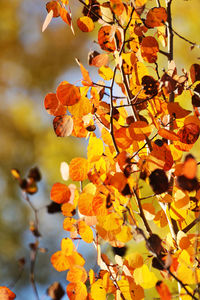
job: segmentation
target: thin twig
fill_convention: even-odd
[[[116,143],[114,135],[113,120],[113,112],[114,108],[113,101],[113,89],[115,77],[117,69],[117,67],[115,67],[114,70],[114,72],[111,85],[110,88],[110,135],[111,135],[114,146],[117,153],[118,155],[119,153],[119,149]]]
[[[140,212],[140,216],[144,224],[146,229],[150,236],[151,234],[152,236],[152,231],[146,219],[141,203],[136,190],[134,190],[133,189],[134,193],[138,207]]]
[[[35,265],[37,257],[39,246],[39,237],[38,239],[39,233],[39,226],[38,213],[38,209],[36,209],[30,200],[26,192],[24,192],[23,195],[24,198],[27,202],[31,208],[34,214],[35,220],[34,224],[36,235],[34,235],[35,237],[35,242],[31,248],[30,257],[30,262],[31,260],[30,267],[30,280],[35,296],[37,300],[40,300],[36,284],[35,279]]]
[[[200,222],[200,215],[198,218],[193,221],[181,231],[185,232],[183,233],[186,233],[190,230],[199,222]]]

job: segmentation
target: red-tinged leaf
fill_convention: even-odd
[[[192,112],[189,110],[187,110],[181,107],[179,103],[175,102],[171,102],[167,104],[167,108],[171,117],[175,117],[176,119],[183,118],[184,118]]]
[[[133,142],[132,137],[131,139],[130,135],[128,131],[128,128],[123,127],[121,128],[120,128],[114,132],[115,141],[116,141],[118,147],[122,148],[123,149],[128,149],[131,145]]]
[[[56,93],[59,100],[63,105],[70,106],[75,104],[80,100],[81,96],[79,89],[79,88],[71,84],[66,81],[64,81],[60,83],[57,89],[57,91]]]
[[[111,10],[112,8],[113,13],[117,16],[123,15],[122,14],[125,8],[123,4],[122,0],[110,0]]]
[[[51,1],[46,4],[46,8],[48,12],[49,13],[52,9],[53,13],[53,17],[55,18],[60,16],[60,9],[61,7],[58,1]]]
[[[146,137],[149,136],[152,131],[152,129],[150,125],[147,122],[143,121],[136,121],[138,122],[131,123],[131,124],[128,129],[129,131],[130,136],[133,140],[140,141],[145,140]]]
[[[199,126],[194,123],[190,123],[185,125],[178,131],[180,132],[177,133],[180,138],[180,140],[182,143],[189,144],[194,144],[197,140],[199,136],[200,129]]]
[[[160,281],[159,280],[156,284],[156,289],[160,296],[160,299],[163,300],[171,300],[171,294],[168,287],[164,282]]]
[[[163,26],[164,24],[167,20],[167,13],[164,7],[155,7],[151,9],[150,9],[146,16],[145,25],[150,28],[159,27],[159,26]]]
[[[70,26],[71,26],[71,22],[72,22],[70,15],[67,10],[63,7],[61,7],[60,12],[60,16],[64,22]]]
[[[157,54],[159,50],[159,46],[157,41],[154,37],[150,36],[148,36],[143,38],[141,46],[141,53],[144,60],[150,63],[155,63],[157,59]]]
[[[77,21],[77,24],[80,30],[84,32],[89,32],[93,31],[94,27],[95,27],[94,24],[93,20],[90,17],[86,16],[82,16],[84,17],[80,17]]]
[[[116,49],[116,45],[117,47],[117,49],[121,47],[121,42],[122,44],[121,38],[121,34],[119,30],[115,30],[114,27],[110,26],[104,26],[102,27],[101,27],[98,33],[98,40],[100,47],[104,50],[110,52],[114,52]],[[116,35],[117,39],[118,42],[116,44],[115,38]]]
[[[180,140],[179,136],[175,133],[172,131],[162,128],[161,127],[158,131],[158,134],[162,137],[168,140],[175,141],[176,141]]]
[[[86,86],[92,86],[93,84],[93,83],[89,75],[89,73],[86,69],[80,62],[77,58],[76,61],[78,64],[80,68],[83,78],[82,84]]]
[[[68,12],[64,7],[61,7],[60,10],[60,16],[64,22],[70,26],[73,34],[75,34],[74,31],[73,25],[72,22],[71,16]]]
[[[0,300],[12,300],[16,298],[16,295],[8,288],[4,286],[0,286]]]
[[[200,80],[200,65],[198,64],[193,64],[190,69],[190,75],[192,83],[193,83]]]
[[[61,104],[58,99],[55,93],[50,93],[45,96],[44,103],[45,108],[49,114],[56,116],[61,116],[66,114],[67,108],[67,107]]]
[[[59,183],[55,183],[52,187],[50,195],[51,200],[59,204],[65,203],[69,201],[70,199],[71,193],[69,188],[65,184]]]
[[[53,17],[53,10],[50,10],[45,19],[42,27],[42,32],[44,32],[50,23]]]
[[[58,116],[54,118],[53,123],[54,130],[57,136],[59,137],[63,137],[70,136],[73,130],[73,121],[72,117],[68,115],[63,115],[65,116]]]

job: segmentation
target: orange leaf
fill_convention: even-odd
[[[158,130],[158,134],[162,137],[169,140],[174,141],[176,141],[180,139],[178,135],[172,131],[164,129],[165,128],[161,128]]]
[[[122,47],[121,46],[121,34],[119,30],[115,30],[112,26],[104,26],[102,27],[101,27],[98,33],[98,41],[101,48],[106,51],[110,52],[114,52],[116,49],[115,35],[117,36],[118,44],[118,48]]]
[[[79,138],[83,138],[87,136],[88,132],[86,129],[85,129],[83,120],[79,118],[73,116],[73,121],[74,125],[72,133],[72,136],[79,137]],[[75,114],[80,113],[80,111],[76,111]],[[73,112],[74,114],[74,109]],[[78,108],[77,106],[76,108]]]
[[[141,54],[144,60],[150,63],[155,63],[157,59],[157,53],[159,50],[159,46],[157,41],[154,37],[150,36],[146,36],[148,37],[144,37],[141,44]]]
[[[136,121],[138,122],[131,123],[131,124],[128,129],[129,129],[129,132],[132,139],[137,141],[141,141],[145,140],[146,136],[149,136],[152,131],[152,130],[151,126],[147,123],[143,121]]]
[[[93,30],[95,26],[93,21],[90,17],[84,16],[82,17],[81,17],[77,20],[77,24],[79,28],[82,32],[89,32],[93,31]]]
[[[0,286],[0,300],[12,300],[16,298],[16,295],[8,288],[4,286]]]
[[[104,216],[108,214],[108,211],[106,207],[107,203],[107,199],[106,195],[102,194],[103,193],[99,193],[94,196],[92,204],[94,213],[96,214],[94,215],[100,216]]]
[[[70,26],[71,26],[71,21],[72,23],[71,16],[70,15],[64,7],[61,7],[60,10],[60,16],[64,22]]]
[[[76,214],[76,210],[74,205],[70,203],[64,203],[61,208],[63,215],[66,216],[70,217]]]
[[[48,113],[52,115],[57,116],[65,115],[67,110],[67,107],[61,104],[58,99],[55,93],[49,93],[45,96],[44,103],[45,109],[46,109]]]
[[[81,237],[84,241],[88,243],[92,243],[93,241],[93,232],[91,228],[84,222],[86,221],[79,221],[78,224],[78,232]]]
[[[92,207],[93,197],[95,197],[91,194],[86,193],[82,193],[79,198],[78,202],[78,206],[80,213],[86,216],[93,216],[95,215]]]
[[[82,282],[78,282],[76,283],[72,283],[68,284],[67,289],[67,294],[70,300],[86,300],[87,296],[87,289],[84,283]]]
[[[77,58],[76,61],[80,67],[81,72],[84,80],[82,82],[83,85],[88,86],[92,86],[93,84],[93,83],[89,75],[89,73],[86,69],[80,62]]]
[[[57,92],[56,93],[59,100],[63,105],[70,106],[75,104],[80,100],[81,96],[79,89],[79,88],[71,84],[66,81],[62,81],[57,88]]]
[[[189,154],[188,157],[186,155],[185,163],[184,161],[182,172],[182,176],[183,174],[186,178],[191,179],[195,178],[197,173],[197,163],[193,156]]]
[[[53,123],[54,130],[57,136],[59,137],[63,137],[70,136],[73,130],[73,120],[71,116],[67,115],[62,115],[64,116],[58,116],[54,118]]]
[[[114,132],[115,142],[116,140],[117,146],[118,146],[123,149],[128,149],[131,145],[133,142],[132,137],[131,139],[130,135],[128,131],[128,128],[127,128],[124,127],[120,128]]]
[[[59,183],[55,183],[52,187],[50,195],[51,200],[59,204],[65,203],[69,201],[70,199],[71,193],[69,188],[65,184]]]
[[[82,181],[86,179],[87,179],[87,174],[89,170],[89,166],[87,160],[85,158],[81,158],[79,157],[71,160],[69,167],[69,172],[70,178],[74,181]]]
[[[72,218],[65,218],[63,222],[63,229],[67,231],[75,232],[76,230],[75,226],[74,225],[76,224],[76,220]]]
[[[81,266],[76,265],[71,268],[70,269],[67,274],[66,280],[67,280],[74,283],[82,282],[84,283],[87,279],[88,276],[86,270]]]
[[[147,14],[146,18],[145,23],[146,26],[152,28],[157,27],[165,25],[164,24],[167,20],[167,13],[164,7],[157,7],[150,9],[148,13]]]
[[[160,296],[160,299],[163,300],[171,300],[171,294],[167,285],[161,281],[158,281],[156,284],[156,289]]]
[[[68,263],[67,257],[62,251],[58,251],[52,255],[51,258],[51,263],[55,269],[59,272],[64,271],[70,268],[69,261]]]
[[[116,16],[120,16],[123,12],[124,10],[124,6],[122,2],[122,0],[110,0],[110,2],[111,8]]]

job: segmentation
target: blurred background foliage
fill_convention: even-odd
[[[62,233],[62,216],[47,215],[45,207],[50,201],[49,196],[50,190],[53,183],[61,180],[59,169],[61,161],[69,161],[72,157],[85,155],[86,148],[83,141],[72,138],[61,139],[55,136],[52,126],[52,117],[48,116],[43,107],[43,100],[46,93],[55,91],[57,84],[64,79],[73,83],[82,78],[74,58],[77,57],[86,65],[88,50],[93,48],[93,41],[96,37],[95,35],[81,33],[77,28],[74,21],[76,35],[74,37],[69,27],[58,19],[54,19],[43,35],[41,29],[46,13],[45,5],[47,1],[41,0],[1,0],[0,19],[0,93],[1,97],[0,114],[1,125],[0,130],[0,200],[0,285],[11,285],[16,279],[19,273],[17,261],[20,257],[25,257],[28,265],[29,250],[28,244],[34,240],[28,229],[30,219],[33,218],[31,211],[21,196],[18,186],[10,174],[11,168],[18,168],[24,176],[30,168],[37,165],[41,171],[43,179],[39,186],[39,193],[31,198],[37,207],[44,207],[40,213],[40,226],[43,237],[40,245],[50,249],[49,253],[39,255],[38,270],[36,276],[44,295],[44,288],[55,279],[60,279],[64,276],[54,271],[49,262],[50,255],[58,249]],[[173,0],[173,18],[174,28],[177,32],[195,42],[200,44],[199,32],[200,24],[199,14],[200,0]],[[200,53],[199,47],[191,50],[189,45],[175,36],[175,58],[179,71],[183,68],[189,69],[191,63],[199,63]],[[28,283],[28,270],[25,270],[22,277],[17,283],[15,288],[19,299],[27,299],[23,289]],[[78,0],[71,1],[72,14],[75,20],[81,8]],[[167,67],[166,60],[159,57],[160,70]],[[191,108],[189,95],[186,95],[183,101],[187,108]],[[92,262],[92,253],[88,261],[88,264]],[[155,1],[151,0],[148,5],[154,5]]]

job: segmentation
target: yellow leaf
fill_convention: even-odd
[[[112,69],[111,68],[106,66],[103,66],[99,68],[98,72],[101,77],[105,80],[110,80],[112,79],[114,74]]]
[[[150,272],[147,266],[148,265],[143,265],[143,266],[134,270],[134,277],[136,284],[140,285],[141,286],[145,289],[153,288],[158,280],[156,276],[153,272]]]
[[[103,281],[102,279],[98,279],[95,283],[92,284],[91,289],[91,295],[92,299],[97,300],[106,300],[106,291],[104,287],[103,286]]]
[[[79,102],[72,106],[69,106],[68,109],[70,113],[74,116],[78,118],[82,118],[84,116],[88,114],[92,111],[92,105],[87,97],[84,97],[82,96],[79,101]]]
[[[91,135],[89,141],[88,147],[87,150],[88,161],[90,162],[94,162],[98,160],[102,155],[104,150],[104,148],[102,140],[101,140],[92,134]]]
[[[178,260],[179,264],[177,272],[177,276],[183,283],[184,284],[195,284],[195,275],[194,268],[193,264],[190,259],[190,256],[186,250],[183,250],[179,256]]]
[[[121,242],[126,243],[132,239],[132,235],[130,227],[126,226],[123,226],[121,230],[116,236],[117,240]]]

